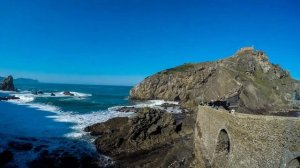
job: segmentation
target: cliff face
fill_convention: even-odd
[[[131,99],[160,99],[178,101],[184,106],[192,108],[199,104],[208,104],[212,102],[224,102],[229,106],[241,112],[250,113],[264,113],[281,112],[299,109],[299,97],[297,100],[297,92],[299,95],[300,86],[299,82],[291,78],[288,72],[282,69],[279,65],[275,65],[271,63],[265,53],[261,51],[257,51],[251,48],[243,48],[230,57],[225,59],[214,62],[209,62],[193,64],[186,64],[170,69],[165,70],[147,78],[131,90],[130,95]]]

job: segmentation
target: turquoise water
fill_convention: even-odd
[[[131,114],[120,113],[110,109],[111,107],[118,106],[130,105],[133,103],[128,100],[128,95],[131,87],[125,86],[107,86],[85,85],[55,84],[33,84],[29,85],[16,86],[19,90],[18,94],[14,92],[2,93],[0,95],[15,95],[21,99],[8,102],[0,102],[0,134],[8,134],[20,136],[47,137],[63,137],[79,139],[84,138],[87,134],[83,132],[84,127],[99,122],[105,121],[113,117],[130,115]],[[67,96],[61,93],[65,91],[69,91],[75,95],[73,96]],[[31,93],[33,91],[42,91],[44,94],[35,95]],[[55,94],[55,96],[51,96],[51,92]]]
[[[12,141],[25,142],[31,143],[35,147],[41,146],[46,146],[48,152],[59,150],[63,152],[67,151],[78,157],[85,153],[91,156],[98,156],[103,163],[109,162],[106,157],[97,154],[94,145],[92,145],[93,139],[89,134],[83,131],[86,126],[105,121],[111,118],[121,116],[129,116],[133,113],[125,113],[117,112],[116,109],[118,106],[131,105],[136,104],[128,100],[128,95],[131,87],[123,86],[106,86],[84,85],[50,84],[33,84],[29,85],[16,86],[20,92],[0,92],[0,96],[4,96],[13,95],[20,98],[20,100],[0,101],[0,153],[7,149],[13,152],[14,156],[14,160],[10,164],[28,168],[27,163],[39,157],[39,153],[33,150],[25,151],[20,151],[10,148],[8,144]],[[70,91],[75,96],[68,96],[63,94],[64,91]],[[31,91],[40,91],[44,94],[34,95]],[[56,96],[51,95],[52,93]]]

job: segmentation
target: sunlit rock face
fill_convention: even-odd
[[[284,70],[278,65],[272,64],[265,52],[256,50],[251,47],[247,47],[239,50],[231,57],[213,62],[209,62],[190,64],[184,64],[180,66],[162,71],[147,78],[131,90],[130,95],[130,99],[160,99],[178,101],[184,106],[193,108],[200,104],[207,104],[213,101],[226,101],[235,97],[235,101],[229,104],[234,104],[234,108],[240,112],[249,113],[265,113],[284,112],[298,109],[297,103],[293,97],[295,90],[299,90],[300,86],[299,81],[292,79],[288,71]]]

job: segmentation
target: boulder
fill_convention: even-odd
[[[1,90],[8,91],[15,91],[16,90],[13,82],[13,78],[11,75],[9,76],[3,80],[1,87]]]
[[[64,91],[63,94],[69,96],[74,96],[74,94],[69,91]]]

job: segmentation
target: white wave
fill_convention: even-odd
[[[71,127],[74,131],[65,135],[66,137],[75,138],[80,138],[87,134],[87,133],[83,131],[85,127],[86,127],[93,124],[98,123],[104,122],[112,118],[119,117],[127,117],[133,115],[133,113],[125,113],[113,111],[109,111],[105,110],[106,111],[99,111],[87,114],[74,114],[71,112],[63,112],[58,115],[50,116],[47,118],[51,118],[55,121],[60,122],[64,122],[73,123],[75,124]]]
[[[117,106],[111,107],[107,110],[114,111],[116,111],[121,108],[124,107],[130,107],[141,108],[148,107],[158,109],[165,110],[170,113],[182,113],[182,110],[178,104],[179,103],[174,101],[156,100],[146,100],[148,101],[143,101],[135,102],[135,104],[131,106]],[[167,103],[165,104],[172,104],[177,106],[172,107],[168,107],[166,108],[162,107],[163,104]]]
[[[0,90],[0,93],[4,93],[8,94],[17,93],[14,91],[8,91]]]
[[[157,100],[146,100],[148,101],[136,102],[138,103],[134,106],[136,107],[150,107],[161,106],[161,105],[166,103],[169,104],[173,104],[178,105],[178,102],[173,101]]]
[[[134,113],[128,113],[118,112],[114,110],[110,110],[98,111],[86,114],[77,114],[73,112],[66,112],[62,111],[59,107],[52,105],[40,103],[30,103],[30,101],[25,101],[27,98],[22,97],[18,100],[9,100],[9,102],[20,105],[25,105],[31,108],[33,108],[42,111],[52,112],[55,114],[47,116],[47,118],[50,118],[57,122],[73,123],[74,124],[71,128],[73,131],[65,135],[66,137],[73,138],[81,138],[88,134],[89,133],[83,132],[84,128],[90,125],[101,122],[104,122],[112,118],[119,117],[127,117],[132,115]],[[29,97],[32,98],[34,97]]]
[[[53,93],[49,93],[37,94],[38,95],[33,94],[29,91],[24,91],[19,93],[12,92],[8,92],[11,94],[9,95],[15,96],[19,98],[20,98],[19,101],[24,103],[33,101],[36,97],[43,97],[47,98],[49,97],[53,98],[58,97],[69,97],[80,98],[80,99],[91,96],[93,95],[91,94],[76,92],[69,92],[75,96],[70,96],[63,94],[65,92],[54,92],[55,96],[50,95]]]
[[[20,98],[18,99],[9,100],[7,101],[12,102],[18,104],[25,104],[34,100],[36,98],[30,94],[11,94],[14,96]]]
[[[84,93],[70,91],[70,93],[74,95],[76,97],[87,97],[92,96],[92,94]],[[56,97],[71,97],[69,95],[65,95],[64,92],[56,92],[54,93]]]

